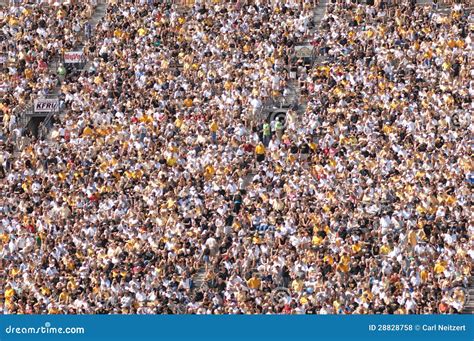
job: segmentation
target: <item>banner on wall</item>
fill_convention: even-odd
[[[59,98],[49,98],[47,99],[43,98],[41,99],[36,99],[34,102],[34,112],[37,113],[43,113],[58,112],[59,110]]]
[[[70,51],[64,53],[64,63],[69,64],[75,64],[84,62],[84,56],[83,51]]]

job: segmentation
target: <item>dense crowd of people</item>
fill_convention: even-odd
[[[21,2],[0,8],[0,54],[2,58],[2,72],[0,76],[0,84],[2,84],[3,97],[0,109],[2,115],[3,131],[11,133],[18,125],[20,110],[37,98],[50,94],[58,83],[58,76],[55,72],[51,72],[51,67],[54,61],[54,66],[59,65],[63,54],[79,44],[84,37],[84,28],[93,11],[95,1],[55,3],[50,5]]]
[[[134,314],[191,313],[200,314],[275,314],[460,313],[472,268],[472,229],[469,218],[472,165],[469,140],[473,107],[472,30],[462,5],[443,16],[427,8],[404,5],[394,7],[394,16],[379,7],[349,3],[331,4],[314,35],[314,48],[319,56],[316,65],[300,76],[308,103],[299,103],[303,110],[290,110],[284,121],[262,121],[262,110],[267,100],[281,96],[289,86],[289,70],[295,44],[308,39],[315,2],[278,2],[196,4],[186,11],[175,5],[110,1],[105,14],[83,49],[90,63],[79,75],[64,78],[60,90],[65,108],[46,140],[36,139],[19,151],[9,141],[0,143],[0,286],[1,312],[9,314],[101,314],[105,313]],[[15,47],[24,61],[1,76],[18,84],[1,109],[7,114],[45,85],[46,74],[36,67],[28,83],[25,70],[72,40],[56,32],[44,33],[65,26],[78,33],[85,17],[77,11],[70,17],[66,4],[58,9],[13,7],[1,17],[3,33],[19,39]],[[4,120],[4,132],[11,134],[10,120]],[[24,39],[37,33],[42,39]]]

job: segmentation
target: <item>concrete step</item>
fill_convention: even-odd
[[[329,2],[328,0],[321,0],[318,5],[315,9],[313,13],[314,13],[313,21],[315,25],[315,26],[319,25],[326,12],[326,8]]]
[[[94,35],[94,31],[96,30],[97,26],[101,21],[105,15],[106,13],[107,5],[104,3],[99,3],[96,7],[94,12],[90,20],[89,21],[90,26],[91,24],[92,31],[92,35]],[[91,64],[91,60],[87,60],[85,67],[84,65],[84,70],[88,70],[90,68]]]
[[[326,8],[329,2],[328,0],[321,0],[320,2],[313,11],[313,15],[312,22],[313,23],[312,27],[309,31],[309,36],[310,38],[305,39],[302,43],[305,45],[310,46],[312,40],[311,37],[312,37],[314,32],[318,29],[322,19],[324,16],[326,12]]]
[[[96,26],[101,20],[105,15],[106,11],[107,5],[103,3],[99,3],[101,4],[98,4],[89,22],[94,29]]]
[[[462,311],[462,314],[467,314],[471,315],[474,314],[474,305],[469,305],[468,303],[467,307],[466,305]]]
[[[199,269],[199,270],[193,277],[194,288],[197,289],[201,288],[203,285],[206,274],[205,268],[203,267]]]
[[[300,44],[312,48],[311,42],[312,42],[313,33],[318,30],[322,20],[324,17],[330,0],[320,0],[319,4],[313,11],[313,29],[310,31],[309,38]],[[289,95],[284,99],[288,103],[298,103],[298,108],[297,112],[301,114],[305,112],[307,105],[306,101],[301,100],[301,90],[299,82],[292,82],[290,85],[291,90]],[[319,63],[318,56],[313,65]]]
[[[468,297],[466,303],[462,312],[464,314],[474,314],[474,276],[471,276],[469,280],[469,286],[467,291]]]
[[[248,187],[252,180],[255,175],[255,173],[250,173],[246,175],[243,179],[243,187],[246,189]]]

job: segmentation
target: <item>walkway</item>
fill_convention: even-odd
[[[312,43],[314,32],[318,29],[325,14],[326,10],[329,0],[320,0],[319,4],[318,4],[313,11],[313,19],[312,17],[313,26],[308,35],[309,39],[302,42],[302,46],[309,49],[313,49]],[[285,103],[296,103],[298,106],[298,112],[303,114],[306,109],[306,101],[302,101],[301,96],[301,87],[299,83],[298,79],[292,79],[289,81],[289,85],[287,89],[287,96],[285,96]]]
[[[469,283],[470,284],[468,288],[468,295],[464,308],[462,312],[463,314],[467,314],[471,315],[474,314],[474,276],[471,276]]]

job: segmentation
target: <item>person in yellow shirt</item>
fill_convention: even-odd
[[[340,258],[339,264],[337,266],[337,270],[343,272],[343,273],[347,273],[349,271],[349,267],[350,257],[347,253],[343,253],[341,257]]]
[[[211,132],[211,138],[213,143],[216,144],[217,142],[217,137],[218,125],[216,121],[214,120],[212,120],[211,125],[210,123],[209,128]]]
[[[176,127],[179,129],[180,129],[183,124],[183,120],[181,116],[178,116],[175,121],[175,123],[174,121]]]
[[[24,72],[25,76],[26,79],[31,80],[33,77],[33,70],[30,68],[26,68]]]
[[[247,282],[248,287],[252,289],[259,289],[261,285],[261,280],[257,277],[254,274],[254,276],[250,278]]]
[[[313,246],[318,246],[324,241],[324,237],[321,236],[316,234],[312,238],[312,242]]]
[[[384,255],[387,255],[391,250],[390,246],[389,246],[385,244],[386,245],[383,245],[380,249],[380,253]]]
[[[94,79],[94,84],[99,85],[101,85],[103,82],[103,78],[99,75],[97,75]]]
[[[210,179],[213,177],[216,172],[215,169],[212,164],[210,164],[205,168],[205,172],[204,174],[205,178],[209,180]]]
[[[138,31],[138,33],[140,37],[145,35],[147,32],[147,30],[143,28],[140,28]]]
[[[415,230],[411,230],[408,235],[408,240],[411,247],[414,248],[417,244],[417,234]]]
[[[183,103],[187,108],[190,108],[193,104],[193,100],[190,98],[186,98]]]
[[[435,274],[441,274],[445,271],[446,267],[446,262],[444,261],[439,261],[435,264],[434,269]]]
[[[59,301],[64,303],[68,303],[69,301],[69,293],[68,295],[67,291],[62,291],[60,295],[59,296]]]
[[[15,294],[15,290],[13,288],[9,287],[5,291],[4,296],[6,301],[10,303],[11,303]]]
[[[291,286],[293,290],[294,291],[299,293],[300,292],[304,289],[304,281],[298,278],[298,279],[293,280]]]
[[[262,142],[259,142],[256,147],[255,150],[257,157],[257,161],[260,162],[264,161],[265,157],[265,148]]]
[[[116,28],[113,33],[114,37],[117,38],[121,38],[123,33],[119,28]]]
[[[171,157],[167,158],[166,162],[169,167],[174,167],[176,165],[177,161],[174,157],[170,156]]]

